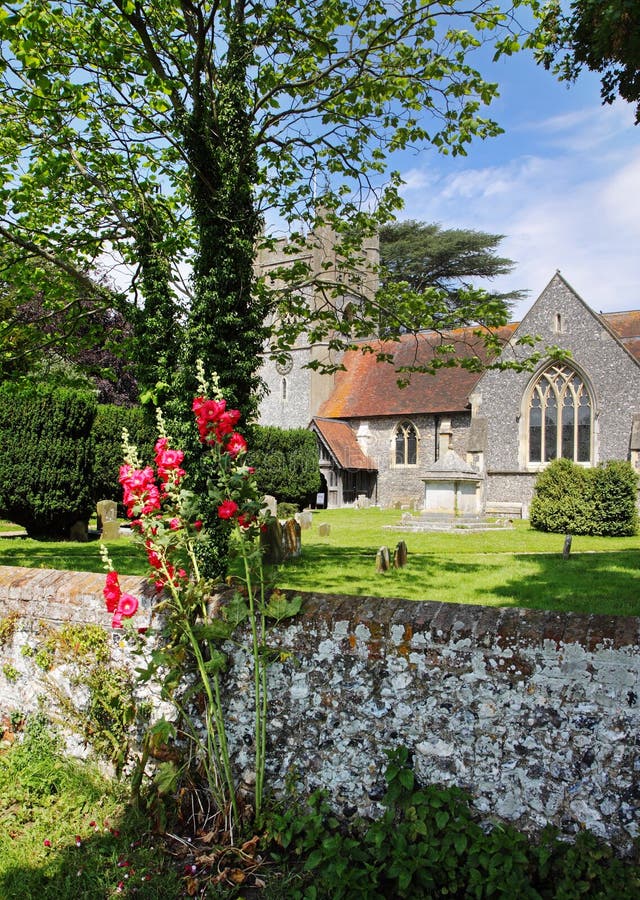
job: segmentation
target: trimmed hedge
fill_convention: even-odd
[[[122,437],[123,429],[127,430],[131,441],[138,449],[141,460],[149,464],[153,458],[157,429],[141,407],[130,408],[112,405],[99,405],[93,427],[94,455],[92,495],[94,502],[105,499],[122,502],[122,488],[118,481],[119,469],[123,461]]]
[[[92,427],[98,405],[92,395],[72,389],[25,383],[6,382],[0,386],[0,511],[3,516],[21,526],[33,537],[68,538],[70,526],[80,520],[87,520],[93,508],[92,483],[93,459]]]
[[[259,490],[264,494],[273,496],[280,502],[304,505],[309,497],[320,488],[320,476],[317,443],[314,433],[305,429],[293,429],[287,430],[269,426],[255,426],[251,431],[247,463],[255,467]]]
[[[637,500],[638,476],[628,461],[611,461],[592,469],[586,469],[566,459],[556,459],[537,478],[530,510],[530,525],[536,529],[554,533],[569,533],[577,535],[624,536],[637,534],[638,526]]]

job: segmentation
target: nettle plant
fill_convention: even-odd
[[[214,599],[214,584],[201,574],[198,547],[209,540],[200,509],[202,499],[189,490],[183,451],[172,447],[160,413],[158,417],[160,435],[155,445],[155,466],[141,467],[136,450],[125,435],[125,461],[120,470],[125,504],[136,541],[144,545],[149,563],[149,576],[158,590],[156,611],[163,614],[164,625],[159,643],[150,653],[146,667],[138,671],[141,681],[160,678],[163,698],[171,700],[177,712],[178,728],[163,718],[151,726],[144,739],[142,760],[133,785],[139,787],[146,762],[160,746],[179,736],[188,751],[182,757],[192,762],[192,769],[203,773],[214,802],[228,829],[238,825],[246,809],[242,811],[232,765],[224,713],[222,677],[227,665],[226,643],[232,638],[248,644],[253,668],[255,782],[253,811],[257,825],[261,821],[264,792],[267,704],[268,626],[299,612],[300,598],[287,599],[270,585],[261,561],[260,534],[266,516],[251,467],[244,464],[247,443],[235,429],[241,417],[240,411],[227,408],[215,374],[208,385],[199,366],[199,395],[193,401],[193,410],[201,442],[209,457],[208,503],[217,508],[217,515],[231,532],[230,547],[240,556],[242,576],[233,580],[236,589],[222,601]],[[103,556],[108,573],[103,595],[115,629],[125,627],[138,610],[138,599],[121,591],[118,577],[104,547]],[[165,763],[161,776],[164,791],[179,772],[174,763]]]

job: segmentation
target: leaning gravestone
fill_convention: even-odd
[[[260,537],[260,543],[264,562],[271,565],[278,565],[284,561],[283,542],[283,530],[277,518],[269,516],[265,521]]]
[[[294,519],[288,519],[283,526],[283,546],[285,559],[294,558],[301,556],[301,525]]]
[[[120,535],[120,528],[117,519],[117,502],[110,500],[102,500],[97,503],[98,528],[101,532],[102,540],[116,540]]]
[[[402,539],[397,545],[394,552],[393,562],[394,568],[402,568],[406,565],[408,553],[406,543]]]
[[[376,557],[376,571],[380,573],[388,571],[390,567],[390,558],[389,547],[383,546],[378,551]]]
[[[328,536],[330,533],[330,523],[320,523],[318,529],[318,534],[321,536]]]

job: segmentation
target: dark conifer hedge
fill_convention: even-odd
[[[25,528],[31,537],[64,539],[69,536],[69,527],[79,520],[87,520],[93,508],[92,484],[93,454],[92,428],[97,406],[95,399],[92,395],[72,389],[43,385],[6,382],[0,386],[0,515]]]
[[[320,486],[320,478],[317,442],[314,434],[306,429],[293,429],[287,430],[274,427],[255,426],[251,433],[247,463],[256,467],[256,476],[259,488],[264,494],[274,496],[280,502],[291,503],[302,507]]]
[[[93,487],[93,498],[95,502],[104,499],[120,502],[122,498],[122,488],[118,481],[119,470],[123,460],[122,438],[124,429],[128,431],[130,442],[136,446],[142,463],[149,464],[153,461],[154,445],[157,435],[157,429],[154,423],[150,423],[149,417],[141,407],[126,407],[106,404],[98,406],[93,428],[94,452]]]

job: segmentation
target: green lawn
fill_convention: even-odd
[[[302,532],[303,555],[280,568],[279,586],[295,590],[503,606],[640,616],[640,537],[620,538],[574,537],[570,560],[562,560],[563,536],[533,531],[526,522],[517,522],[515,528],[498,532],[408,533],[384,529],[385,525],[400,524],[399,511],[349,510],[315,511],[312,528]],[[102,568],[97,542],[74,544],[2,538],[0,542],[0,564],[98,571]],[[146,566],[142,551],[125,538],[109,544],[109,552],[118,570],[126,574],[143,574]],[[375,552],[384,544],[392,549],[403,538],[410,550],[406,569],[380,574],[375,573]],[[318,525],[324,521],[332,527],[329,536],[318,535]]]
[[[611,614],[640,615],[640,538],[605,538],[573,537],[571,559],[562,559],[564,536],[532,531],[526,522],[517,522],[515,528],[498,532],[408,533],[383,529],[385,524],[400,523],[400,513],[376,510],[341,510],[314,513],[314,528],[303,532],[303,556],[282,568],[280,586],[292,589],[423,600]],[[392,550],[400,539],[406,540],[409,552],[407,568],[382,574],[375,573],[375,556],[379,546],[386,545]],[[319,537],[317,525],[326,521],[332,528],[329,536]]]

